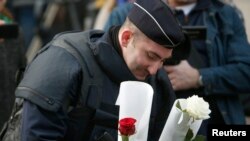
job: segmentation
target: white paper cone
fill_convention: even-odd
[[[186,105],[186,99],[179,99],[175,101],[168,118],[161,135],[159,141],[184,141],[186,135],[189,129],[189,128],[193,130],[194,136],[195,137],[199,128],[201,124],[202,120],[197,120],[193,121],[190,116],[186,113],[183,113],[180,109],[176,107],[177,102],[179,102],[182,109],[185,109]]]
[[[146,141],[147,139],[148,131],[149,121],[151,110],[153,95],[153,91],[152,87],[148,84],[143,82],[135,81],[126,81],[121,83],[120,88],[119,95],[117,100],[116,105],[120,105],[119,118],[119,120],[123,118],[130,117],[134,118],[137,120],[136,125],[136,133],[130,137],[130,141]],[[118,137],[118,141],[121,141],[121,138],[119,134]]]

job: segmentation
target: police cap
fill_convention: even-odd
[[[167,48],[173,48],[179,45],[185,39],[181,27],[178,23],[172,11],[163,1],[159,0],[135,0],[134,5],[130,11],[128,15],[129,20],[142,32],[149,38],[155,42]]]

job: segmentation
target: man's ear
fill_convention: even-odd
[[[126,30],[122,32],[121,39],[121,46],[126,47],[127,47],[127,46],[129,42],[132,37],[132,32],[128,30]]]

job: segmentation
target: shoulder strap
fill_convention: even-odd
[[[101,72],[99,67],[94,59],[94,57],[92,53],[92,49],[90,49],[89,44],[89,43],[86,39],[82,34],[85,32],[81,32],[77,34],[72,34],[72,36],[68,36],[62,40],[59,40],[53,43],[52,44],[65,49],[76,58],[80,65],[81,65],[83,74],[83,79],[81,89],[81,99],[80,103],[84,105],[88,104],[87,103],[88,93],[90,87],[95,87],[97,91],[96,95],[98,95],[95,97],[99,97],[95,100],[95,102],[90,105],[93,108],[97,108],[100,106],[102,94],[102,72]]]

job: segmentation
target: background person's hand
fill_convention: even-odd
[[[164,66],[164,68],[166,71],[172,84],[174,90],[184,90],[192,88],[196,88],[199,87],[198,81],[199,79],[199,74],[198,70],[194,68],[185,60],[183,61],[181,61],[178,65],[172,66]]]

